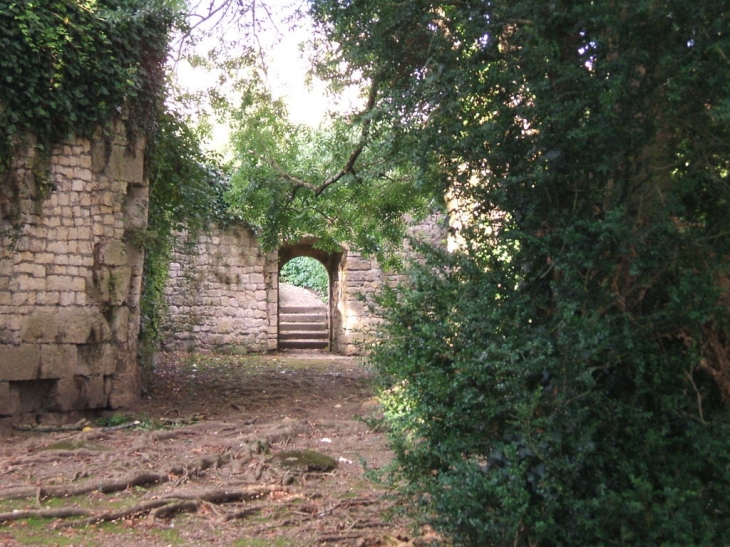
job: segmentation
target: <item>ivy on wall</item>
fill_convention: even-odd
[[[106,127],[110,121],[124,113],[130,138],[136,133],[150,133],[162,103],[164,84],[164,68],[170,30],[181,22],[175,0],[0,0],[0,173],[6,170],[15,153],[14,146],[28,133],[34,134],[41,152],[71,134],[89,137],[100,127]]]
[[[168,89],[166,85],[165,65],[171,34],[176,29],[185,29],[184,0],[0,0],[0,220],[11,220],[17,224],[17,185],[10,165],[19,150],[27,146],[26,137],[32,134],[38,160],[47,157],[52,147],[72,135],[90,138],[99,130],[107,131],[115,120],[124,119],[129,143],[138,135],[146,137],[145,170],[150,183],[149,222],[146,230],[127,234],[127,243],[142,247],[146,253],[142,304],[141,347],[154,349],[165,307],[163,295],[175,232],[186,229],[193,234],[214,218],[220,223],[230,221],[223,198],[224,176],[216,160],[201,151],[199,138],[182,117],[166,104]]]
[[[157,129],[146,151],[146,162],[150,185],[149,218],[147,229],[136,242],[145,249],[144,283],[141,306],[142,317],[141,321],[142,367],[151,368],[151,357],[154,352],[167,311],[165,295],[171,251],[180,233],[187,233],[187,243],[192,245],[201,231],[212,221],[223,226],[238,220],[228,213],[224,195],[227,188],[228,176],[220,166],[223,162],[215,156],[202,150],[199,137],[182,116],[174,112],[165,112],[158,119]]]

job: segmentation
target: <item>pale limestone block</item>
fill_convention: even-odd
[[[16,274],[28,273],[32,274],[34,270],[34,264],[28,262],[24,262],[17,265],[15,269]],[[23,277],[28,277],[26,276],[20,276]],[[22,287],[22,280],[21,282],[20,281]]]
[[[67,286],[67,290],[78,292],[83,292],[86,287],[86,282],[84,278],[79,276],[71,276],[71,283]],[[67,269],[71,271],[71,266]],[[71,272],[67,272],[70,274]]]
[[[61,306],[73,306],[76,300],[75,295],[77,294],[74,292],[65,291],[60,293],[60,297],[59,302]]]
[[[38,345],[34,344],[8,345],[4,344],[0,346],[0,381],[21,381],[37,379],[38,378],[40,363],[40,350]]]
[[[67,264],[75,267],[84,266],[89,267],[93,266],[93,258],[90,253],[82,253],[81,252],[67,257]],[[89,259],[85,259],[86,256]]]
[[[224,334],[228,334],[233,332],[233,325],[231,321],[227,319],[218,321],[217,332]]]
[[[29,249],[32,253],[37,253],[41,252],[45,250],[46,242],[45,240],[37,237],[30,240]]]
[[[57,241],[50,241],[47,246],[47,251],[51,253],[62,255],[67,254],[68,251],[67,242],[63,241],[55,240]]]
[[[35,277],[23,276],[24,278],[21,282],[22,290],[27,291],[43,291],[47,290],[47,285],[45,277]]]
[[[73,281],[72,277],[65,275],[50,275],[47,279],[47,289],[53,291],[60,291],[69,290]]]

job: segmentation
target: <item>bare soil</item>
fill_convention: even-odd
[[[426,546],[435,537],[426,530],[415,532],[399,510],[398,498],[383,481],[392,456],[383,433],[377,429],[379,413],[368,370],[355,359],[324,353],[307,353],[242,356],[203,355],[174,353],[160,355],[155,370],[149,375],[149,389],[137,407],[124,412],[102,414],[71,425],[71,429],[4,422],[0,429],[0,546],[41,545],[85,547],[152,547],[214,545],[241,547],[356,546]],[[279,300],[286,306],[323,306],[314,292],[282,283]],[[318,455],[331,458],[332,470]]]
[[[414,534],[398,511],[398,499],[378,477],[392,458],[383,433],[370,428],[379,415],[368,371],[354,359],[328,354],[241,356],[162,354],[142,404],[125,414],[109,414],[85,424],[85,430],[47,432],[6,430],[0,452],[0,545],[124,546],[149,547],[209,545],[243,546],[406,546],[427,544],[427,538]],[[315,462],[276,459],[281,452],[308,449],[331,457],[338,466],[328,471]],[[123,422],[122,428],[102,428]]]

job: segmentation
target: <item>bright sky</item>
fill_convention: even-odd
[[[266,53],[268,83],[274,96],[285,101],[292,122],[316,127],[325,120],[327,111],[335,107],[334,102],[327,94],[325,84],[317,79],[307,84],[307,73],[309,66],[306,54],[301,51],[301,45],[309,39],[313,31],[312,22],[307,18],[302,18],[293,29],[283,19],[292,12],[292,0],[267,0],[266,4],[273,16],[283,20],[276,22],[277,32],[270,23],[259,31],[257,37],[262,48]],[[192,92],[205,91],[217,79],[217,75],[202,68],[194,68],[184,61],[180,61],[176,67],[176,72],[180,85]],[[219,150],[228,142],[228,127],[216,126],[213,130],[212,147]],[[357,100],[354,91],[344,105],[354,104]],[[201,43],[200,52],[211,48],[211,41]],[[300,5],[301,1],[294,0]]]

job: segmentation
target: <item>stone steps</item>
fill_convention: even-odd
[[[279,309],[279,332],[278,345],[279,349],[326,349],[329,344],[329,337],[327,315],[327,309],[323,307],[306,307],[284,306]]]

